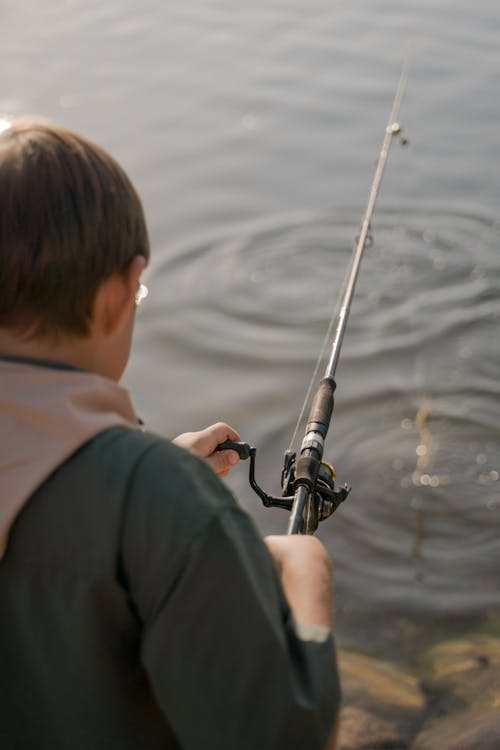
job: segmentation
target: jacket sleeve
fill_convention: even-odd
[[[272,559],[250,518],[239,508],[225,487],[205,464],[189,458],[190,473],[178,472],[175,487],[161,493],[152,479],[152,467],[144,466],[141,473],[147,478],[141,491],[137,479],[135,493],[143,495],[129,507],[124,533],[124,553],[131,594],[142,623],[142,659],[158,701],[181,746],[187,750],[305,750],[323,750],[338,709],[340,693],[332,638],[305,640],[298,635]]]

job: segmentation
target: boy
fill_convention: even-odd
[[[103,150],[75,133],[31,119],[11,122],[0,135],[0,526],[1,668],[0,735],[2,748],[64,749],[309,750],[335,746],[333,727],[340,695],[332,639],[331,563],[318,539],[303,537],[270,537],[264,545],[247,515],[241,510],[215,473],[224,475],[237,459],[235,452],[215,450],[225,438],[240,439],[232,428],[220,423],[198,433],[183,434],[173,443],[141,430],[127,392],[118,383],[129,357],[140,278],[149,258],[149,245],[141,202],[123,169]]]

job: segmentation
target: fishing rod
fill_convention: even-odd
[[[370,241],[370,226],[391,145],[396,135],[405,146],[401,127],[397,120],[408,76],[406,63],[401,74],[392,104],[391,110],[359,234],[354,245],[351,265],[348,272],[336,319],[332,317],[331,324],[335,322],[335,328],[330,355],[324,375],[320,381],[310,409],[303,438],[298,455],[290,447],[285,453],[281,481],[283,495],[279,497],[269,495],[257,483],[255,477],[255,465],[256,449],[247,443],[228,440],[218,446],[218,450],[232,449],[237,451],[241,459],[250,459],[249,482],[266,507],[280,507],[290,512],[287,534],[314,534],[319,522],[329,517],[347,497],[351,489],[346,483],[340,489],[335,488],[336,473],[334,467],[323,460],[325,440],[332,418],[336,385],[335,376],[361,262],[364,252]],[[302,412],[308,398],[307,394]]]

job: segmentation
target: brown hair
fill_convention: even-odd
[[[102,149],[83,137],[66,129],[31,118],[15,120],[0,135],[0,326],[8,326],[32,335],[67,334],[84,338],[88,334],[96,292],[101,283],[114,273],[123,270],[137,254],[149,259],[149,244],[142,204],[131,182],[119,164]]]

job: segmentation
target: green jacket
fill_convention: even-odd
[[[339,708],[339,687],[332,639],[320,642],[299,639],[273,562],[250,518],[238,506],[230,493],[205,463],[161,438],[125,427],[113,427],[88,441],[46,478],[16,518],[0,568],[0,749],[5,750],[274,750],[322,750]]]

